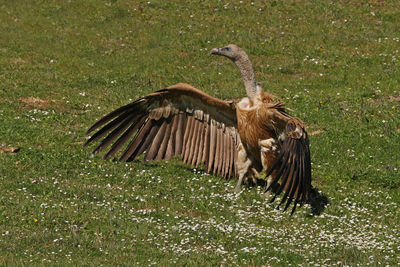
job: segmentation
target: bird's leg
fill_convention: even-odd
[[[267,187],[265,188],[268,188],[271,184],[273,181],[273,177],[270,175],[267,180]],[[266,198],[270,196],[272,191],[272,187],[271,189],[267,191],[264,193],[264,197],[266,197]]]
[[[262,177],[260,173],[254,168],[253,167],[249,169],[253,172],[253,175],[251,176],[253,184],[256,185],[257,185],[257,178],[261,178]]]
[[[242,144],[240,143],[238,147],[237,170],[238,169],[239,176],[238,181],[233,191],[233,192],[238,193],[240,192],[240,189],[243,182],[243,180],[248,171],[251,164],[251,160],[247,157],[247,154]]]
[[[234,193],[239,193],[241,189],[241,185],[242,185],[245,173],[240,173],[239,176],[238,181],[234,189],[233,190]]]

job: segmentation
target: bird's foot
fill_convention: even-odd
[[[263,198],[268,199],[271,195],[272,191],[271,193],[271,190],[269,190],[267,191],[263,193],[262,192],[262,197],[265,197]]]
[[[240,185],[236,185],[234,188],[233,190],[232,188],[232,192],[237,194],[241,192],[241,186]]]

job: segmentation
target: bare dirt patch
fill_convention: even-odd
[[[28,97],[24,98],[20,98],[20,100],[23,104],[25,106],[31,108],[47,108],[51,106],[51,102],[47,100],[44,100],[38,97]]]
[[[391,102],[397,101],[400,102],[400,95],[392,95],[394,96],[389,96],[387,99]]]
[[[19,57],[15,58],[13,57],[11,58],[5,58],[5,59],[8,63],[13,64],[19,65],[24,64],[31,63],[31,59],[28,57],[23,58]]]
[[[369,100],[369,102],[375,103],[379,103],[387,101],[390,102],[400,102],[400,94],[396,94],[391,96],[386,97],[382,97],[374,99]]]

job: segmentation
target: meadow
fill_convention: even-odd
[[[69,265],[256,266],[397,266],[400,262],[400,65],[399,2],[394,0],[340,1],[273,0],[269,1],[151,1],[99,0],[78,1],[46,0],[15,0],[0,2],[0,265]],[[310,134],[313,184],[319,195],[319,205],[305,205],[292,216],[277,210],[262,195],[264,187],[245,186],[240,194],[231,193],[236,182],[204,173],[203,168],[193,169],[179,161],[143,163],[140,159],[128,163],[102,159],[102,154],[91,155],[92,147],[81,146],[87,139],[86,130],[101,116],[144,95],[179,82],[186,82],[214,96],[225,99],[240,98],[245,94],[239,72],[229,60],[210,56],[210,49],[234,43],[245,49],[253,63],[257,79],[265,90],[275,95],[291,109],[291,113],[304,121]],[[20,149],[14,153],[5,151],[11,147]]]

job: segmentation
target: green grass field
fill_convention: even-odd
[[[30,1],[0,1],[0,147],[20,147],[19,153],[0,153],[0,265],[163,265],[214,266],[219,265],[270,266],[292,265],[331,266],[397,266],[400,262],[400,43],[399,21],[400,7],[398,1],[308,1],[302,0],[252,1],[136,1],[108,0],[68,1],[56,0]],[[226,59],[209,56],[210,49],[234,43],[244,48],[251,57],[258,80],[266,91],[275,94],[307,124],[311,142],[313,185],[329,203],[313,214],[310,206],[301,207],[292,217],[277,210],[262,197],[263,187],[246,187],[238,196],[230,192],[236,183],[185,166],[178,160],[154,163],[106,161],[99,155],[91,155],[91,147],[82,147],[88,127],[104,114],[143,95],[179,82],[186,82],[219,98],[239,98],[245,94],[240,76],[234,65]]]

